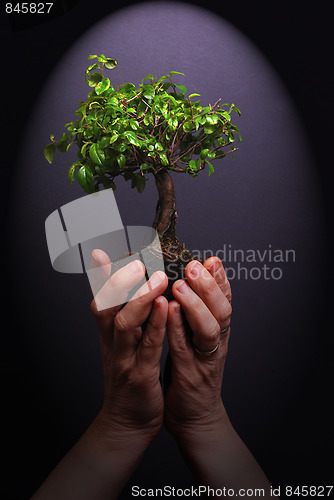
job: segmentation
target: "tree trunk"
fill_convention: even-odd
[[[157,230],[160,240],[161,248],[163,255],[165,270],[169,280],[169,285],[164,295],[169,300],[173,299],[172,292],[172,286],[175,281],[180,278],[184,278],[184,269],[188,262],[192,259],[192,255],[184,246],[180,244],[177,237],[175,228],[177,220],[176,201],[173,181],[170,175],[166,169],[161,169],[155,176],[155,180],[159,197],[156,209],[156,214],[153,223],[153,227]]]
[[[161,239],[169,235],[172,238],[176,238],[175,227],[177,215],[176,208],[176,203],[174,185],[170,175],[167,170],[162,169],[155,176],[156,187],[157,187],[159,198],[156,210],[155,218],[153,222],[153,226],[157,231]]]

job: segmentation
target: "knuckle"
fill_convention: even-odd
[[[151,337],[148,335],[144,335],[141,341],[144,349],[155,349],[158,345],[158,343],[155,337]]]
[[[129,330],[129,325],[125,315],[120,312],[120,313],[117,314],[114,321],[114,326],[117,331],[121,332],[125,332]]]
[[[114,378],[116,387],[122,387],[126,386],[129,387],[133,386],[135,381],[133,377],[133,370],[126,366],[121,366],[117,371],[115,374]]]
[[[226,319],[230,319],[232,315],[232,307],[230,303],[230,302],[227,301],[223,310],[223,317]]]
[[[207,331],[202,335],[205,340],[211,343],[217,343],[217,339],[219,334],[219,326],[215,325],[210,326]]]
[[[215,294],[217,293],[217,284],[215,280],[212,277],[208,278],[205,288],[206,294],[206,295],[210,297]]]
[[[161,326],[161,322],[159,318],[154,317],[150,316],[149,321],[148,327],[150,327],[150,329],[156,332],[158,330],[160,330]]]
[[[230,288],[228,288],[225,294],[225,295],[227,299],[231,304],[232,301],[232,293]]]

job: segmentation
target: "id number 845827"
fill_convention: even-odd
[[[45,14],[49,14],[54,3],[30,3],[24,2],[22,3],[15,3],[17,4],[10,3],[6,3],[5,8],[7,14]]]

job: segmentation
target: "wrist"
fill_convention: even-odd
[[[222,402],[217,409],[205,417],[198,419],[188,419],[187,421],[179,422],[175,425],[168,426],[168,430],[172,434],[180,449],[189,449],[189,448],[202,450],[208,445],[213,445],[220,440],[219,439],[222,433],[227,433],[232,427],[225,409]]]
[[[116,420],[112,419],[104,410],[101,410],[87,431],[87,435],[88,439],[102,447],[107,451],[110,450],[127,453],[132,450],[142,454],[150,444],[160,429],[152,428],[136,427],[120,423]]]

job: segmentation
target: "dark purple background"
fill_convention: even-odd
[[[258,48],[234,24],[253,34],[264,53],[278,55],[279,51],[268,26],[276,27],[281,19],[281,34],[291,21],[258,12],[263,20],[252,33],[247,22],[247,9],[225,15],[233,24],[209,11],[183,3],[163,3],[139,4],[105,17],[96,25],[99,15],[90,13],[84,0],[66,14],[45,25],[12,33],[8,26],[7,37],[15,47],[24,46],[29,50],[23,57],[24,75],[31,85],[16,103],[18,115],[24,114],[24,101],[34,98],[22,135],[11,147],[10,159],[15,158],[7,215],[11,267],[8,305],[15,327],[5,340],[4,372],[6,376],[14,444],[9,447],[9,476],[15,484],[12,498],[26,498],[88,425],[100,407],[102,396],[102,375],[97,332],[89,309],[90,293],[86,277],[55,273],[50,265],[44,235],[44,219],[59,206],[83,195],[78,185],[68,186],[66,174],[71,158],[58,154],[52,167],[44,162],[41,152],[51,133],[61,135],[64,123],[72,120],[77,103],[88,94],[83,79],[88,54],[102,52],[117,59],[119,65],[110,75],[113,85],[131,80],[135,84],[148,73],[159,75],[172,70],[185,72],[186,78],[175,77],[187,86],[189,92],[199,92],[204,105],[222,97],[224,102],[235,102],[242,111],[242,118],[235,118],[244,139],[235,157],[213,163],[217,172],[209,179],[204,171],[199,179],[174,175],[180,221],[178,225],[178,235],[190,248],[218,250],[229,244],[235,249],[295,249],[297,262],[283,265],[283,280],[233,280],[233,331],[223,387],[223,397],[233,424],[254,453],[274,484],[320,484],[330,479],[325,458],[329,448],[330,417],[325,384],[329,375],[329,334],[323,321],[328,310],[328,203],[322,183],[326,172],[319,167],[319,152],[329,129],[316,133],[320,114],[327,105],[318,89],[319,59],[307,72],[304,53],[298,50],[299,37],[289,47],[280,41],[286,60],[285,82]],[[131,483],[149,487],[164,485],[187,486],[192,480],[171,438],[163,431],[148,452]],[[151,179],[143,195],[131,190],[129,185],[120,182],[115,193],[124,224],[151,225],[156,201],[155,187]],[[303,106],[299,93],[319,98]],[[74,28],[79,16],[87,30],[79,39],[80,29]],[[310,427],[315,421],[317,430],[310,436]],[[30,454],[33,447],[38,453],[32,462]],[[304,85],[296,93],[298,77]],[[15,391],[22,394],[23,404],[14,395]],[[295,72],[295,79],[289,79],[289,68]]]

